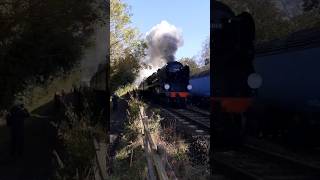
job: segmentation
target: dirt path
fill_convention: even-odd
[[[24,152],[23,156],[16,160],[13,159],[10,155],[10,131],[8,127],[4,126],[0,126],[0,180],[16,180],[20,179],[35,180],[43,180],[51,178],[52,167],[51,158],[53,134],[53,130],[49,122],[51,118],[51,114],[50,110],[53,104],[49,103],[32,112],[31,117],[25,123],[25,133]]]

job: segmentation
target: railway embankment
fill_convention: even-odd
[[[106,154],[107,150],[106,145],[107,141],[105,127],[103,124],[105,119],[103,111],[99,112],[95,112],[99,108],[95,102],[94,92],[89,89],[83,88],[75,91],[66,95],[58,108],[55,108],[55,113],[56,121],[51,121],[51,124],[55,131],[55,140],[52,154],[53,160],[53,176],[57,179],[96,179],[94,180],[106,179]]]
[[[126,118],[121,136],[119,136],[116,148],[112,159],[113,169],[112,167],[113,173],[111,177],[118,178],[126,178],[122,176],[138,177],[141,178],[148,176],[152,179],[152,174],[158,175],[161,174],[165,174],[170,179],[209,179],[209,160],[208,147],[203,147],[205,141],[203,137],[196,136],[193,140],[187,139],[180,134],[177,130],[178,127],[176,121],[173,117],[164,117],[160,109],[130,97],[128,100],[126,112]],[[144,112],[139,112],[142,108]],[[116,130],[112,130],[112,126],[110,131],[118,131]],[[129,173],[123,174],[124,171]],[[119,109],[118,109],[118,111],[124,111]]]

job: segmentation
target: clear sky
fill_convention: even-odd
[[[184,41],[184,45],[178,49],[176,55],[176,59],[180,59],[182,57],[192,57],[199,54],[202,48],[202,44],[206,38],[210,33],[210,0],[123,0],[131,7],[132,19],[132,25],[138,28],[143,35],[147,32],[154,26],[158,24],[163,20],[167,21],[178,28],[182,29],[182,32]]]

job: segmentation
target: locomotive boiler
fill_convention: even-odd
[[[140,90],[145,96],[150,97],[159,101],[165,101],[165,103],[173,104],[183,106],[186,104],[189,95],[189,91],[193,88],[189,83],[189,67],[182,65],[180,62],[174,61],[168,62],[165,66],[158,70],[142,82],[139,87]]]

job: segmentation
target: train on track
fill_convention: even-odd
[[[200,72],[195,74],[191,76],[189,81],[192,87],[193,87],[190,91],[190,101],[192,104],[202,108],[203,109],[210,111],[210,69]]]
[[[185,106],[188,100],[189,92],[192,88],[192,86],[189,82],[189,76],[190,72],[189,67],[190,66],[184,65],[177,61],[168,62],[164,67],[159,69],[154,73],[150,76],[145,79],[139,86],[139,90],[142,95],[148,98],[153,97],[151,98],[155,99],[160,102],[164,102],[170,105]]]
[[[210,82],[212,86],[211,97],[211,103],[213,118],[213,126],[217,128],[214,132],[216,139],[216,144],[218,147],[220,137],[220,144],[234,144],[240,143],[245,135],[269,137],[280,136],[288,143],[308,145],[315,145],[319,136],[320,124],[319,118],[320,108],[320,72],[318,68],[320,64],[320,29],[314,29],[304,30],[292,34],[285,38],[276,40],[258,45],[254,44],[255,30],[254,20],[249,13],[242,13],[236,16],[229,7],[219,2],[214,2],[214,12],[211,33],[214,37],[212,42],[213,56],[211,63],[211,75]]]

